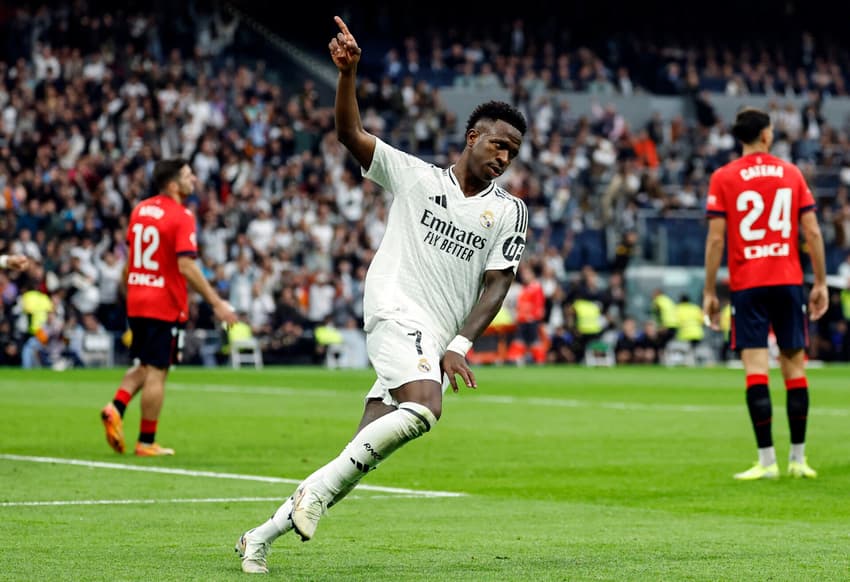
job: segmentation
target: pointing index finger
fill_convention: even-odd
[[[338,16],[334,16],[334,19],[341,31],[344,35],[349,35],[351,34],[347,26],[343,20]]]

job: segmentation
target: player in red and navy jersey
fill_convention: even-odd
[[[188,318],[188,295],[187,282],[212,306],[216,317],[228,324],[235,323],[237,317],[228,303],[221,299],[204,277],[196,263],[197,249],[194,214],[182,204],[193,191],[196,179],[187,161],[180,159],[158,161],[153,172],[153,184],[159,194],[139,203],[132,212],[128,228],[129,253],[123,279],[126,291],[128,321],[132,335],[131,356],[135,363],[126,373],[112,401],[102,409],[101,414],[108,442],[116,452],[124,453],[123,415],[131,398],[141,389],[141,427],[135,454],[139,456],[173,455],[173,449],[162,447],[155,441],[157,423],[163,402],[166,376],[171,365],[178,361],[182,340],[182,328]]]
[[[732,133],[743,145],[741,157],[716,170],[710,180],[707,204],[709,223],[705,255],[705,283],[703,305],[706,318],[713,328],[718,329],[719,303],[716,291],[716,277],[726,244],[732,304],[731,348],[739,350],[746,374],[746,399],[758,446],[758,460],[752,468],[734,476],[740,480],[777,478],[779,474],[772,437],[772,409],[768,386],[769,357],[768,334],[773,329],[780,351],[779,360],[786,387],[786,403],[791,443],[788,472],[793,477],[816,478],[816,473],[807,463],[804,453],[809,398],[805,367],[808,319],[816,320],[825,313],[828,303],[823,240],[815,212],[815,201],[800,170],[795,165],[769,154],[774,134],[770,117],[761,110],[746,108],[738,112]],[[806,242],[815,280],[806,303],[799,245],[801,232]]]

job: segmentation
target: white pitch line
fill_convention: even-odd
[[[30,501],[14,502],[0,502],[0,507],[45,507],[78,506],[123,505],[179,504],[216,503],[283,502],[286,497],[239,497],[237,498],[183,498],[161,499],[129,499],[77,500]],[[422,495],[373,495],[366,497],[359,495],[347,495],[346,501],[367,499],[371,500],[378,499],[420,499]]]
[[[40,463],[61,464],[96,468],[145,472],[195,477],[200,477],[254,481],[273,483],[300,484],[302,480],[264,476],[193,470],[174,468],[145,466],[103,462],[75,459],[30,456],[9,454],[0,454],[0,459],[5,460]],[[421,497],[458,497],[465,496],[465,493],[408,489],[361,484],[357,488],[364,491],[371,491]]]
[[[155,504],[164,503],[223,503],[240,502],[281,501],[285,498],[275,497],[241,497],[239,498],[211,498],[137,499],[70,500],[38,501],[10,502],[0,502],[0,507],[29,507],[52,506],[76,506],[109,505]]]

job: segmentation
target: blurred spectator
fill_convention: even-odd
[[[126,324],[122,297],[120,296],[121,280],[124,262],[114,250],[106,250],[100,255],[95,257],[95,264],[97,272],[97,280],[96,285],[99,292],[99,304],[96,311],[98,320],[110,331],[123,331]]]
[[[611,267],[612,272],[617,273],[624,273],[630,262],[637,251],[638,237],[637,232],[633,230],[628,230],[623,233],[621,241],[617,245],[615,249],[614,258]]]
[[[657,288],[653,291],[652,300],[652,310],[655,323],[656,322],[662,350],[665,348],[667,343],[675,337],[679,326],[678,315],[676,308],[676,303],[661,288]]]
[[[620,271],[614,271],[609,276],[606,288],[601,295],[601,302],[604,316],[608,321],[608,327],[618,327],[626,317],[627,303],[627,295],[624,276]]]
[[[22,361],[19,347],[22,342],[21,338],[21,334],[17,333],[11,321],[7,319],[0,319],[0,365],[5,366],[20,366]]]
[[[23,315],[23,331],[26,335],[21,352],[22,364],[24,368],[31,368],[39,365],[42,360],[46,359],[46,347],[50,339],[51,334],[56,335],[61,329],[61,321],[57,322],[55,315],[55,306],[49,295],[37,287],[35,281],[30,280],[19,299],[17,311]],[[50,314],[54,314],[52,320]]]
[[[605,328],[603,321],[603,314],[600,302],[586,290],[580,290],[577,294],[570,307],[570,314],[576,334],[571,347],[577,361],[582,362],[589,343],[600,337]]]
[[[676,306],[676,314],[677,324],[676,339],[680,341],[688,343],[695,346],[702,341],[705,335],[705,329],[703,319],[702,307],[691,301],[687,294],[682,294]]]
[[[636,322],[631,318],[625,318],[622,323],[622,327],[615,344],[614,349],[616,361],[617,364],[627,364],[638,363],[637,352],[639,345],[639,341]]]
[[[637,344],[635,350],[635,358],[636,362],[646,364],[658,364],[664,345],[662,339],[659,335],[656,323],[652,320],[648,320],[643,323],[643,328],[637,339]]]
[[[65,338],[66,348],[58,355],[63,358],[66,358],[73,367],[85,367],[86,363],[85,359],[86,355],[86,336],[92,334],[97,335],[106,332],[106,328],[101,324],[93,313],[87,313],[82,315],[79,321],[74,318],[70,318],[66,324],[65,329]]]
[[[564,326],[559,326],[554,329],[551,338],[551,346],[546,359],[551,363],[576,363],[579,361],[574,349],[575,343],[575,336]]]
[[[228,300],[233,307],[234,311],[241,313],[247,313],[250,309],[252,298],[252,290],[256,275],[256,269],[248,255],[244,253],[238,256],[232,272],[228,278],[227,288],[229,293]]]

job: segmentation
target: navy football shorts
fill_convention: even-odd
[[[732,318],[730,341],[732,349],[739,350],[747,348],[767,348],[769,332],[773,331],[779,348],[785,350],[803,349],[808,345],[807,325],[808,321],[804,289],[801,284],[758,287],[731,292]]]
[[[130,348],[130,356],[134,359],[138,359],[141,364],[148,365],[161,369],[168,369],[171,365],[179,362],[182,356],[183,338],[183,325],[176,322],[171,322],[149,318],[129,317],[128,321],[132,334],[132,342]]]

